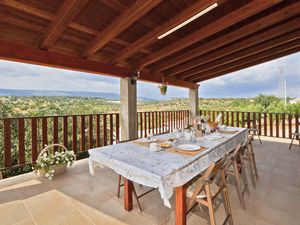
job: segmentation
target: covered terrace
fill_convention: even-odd
[[[76,150],[83,152],[91,148],[111,144],[119,140],[129,140],[144,136],[155,130],[156,134],[182,127],[199,113],[199,87],[203,81],[298,52],[300,48],[300,2],[296,0],[167,0],[66,0],[60,1],[46,0],[0,0],[0,59],[117,77],[120,78],[121,101],[119,114],[101,115],[76,115],[71,117],[29,118],[31,137],[31,162],[25,161],[24,126],[24,118],[2,118],[4,134],[3,136],[4,170],[35,162],[40,146],[48,144],[47,131],[47,121],[53,120],[53,142],[61,142]],[[8,179],[0,182],[0,224],[175,224],[186,224],[186,220],[182,205],[174,210],[158,205],[155,192],[142,203],[145,207],[145,212],[127,212],[121,208],[119,199],[106,189],[112,189],[115,178],[111,170],[103,169],[104,179],[100,172],[93,178],[88,173],[86,161],[82,161],[64,177],[50,182],[32,178],[32,174]],[[233,199],[234,224],[269,224],[278,225],[298,223],[299,218],[293,209],[299,208],[299,154],[295,152],[287,152],[285,144],[276,143],[271,141],[262,146],[255,145],[261,177],[255,189],[246,201],[250,205],[246,211],[242,211]],[[164,83],[189,89],[190,111],[168,112],[151,112],[147,114],[138,114],[137,109],[136,79],[157,83]],[[17,121],[18,133],[18,158],[16,164],[12,159],[11,130],[13,120]],[[77,121],[79,117],[81,127],[94,124],[98,127],[88,133],[81,129],[81,139],[77,140]],[[298,115],[294,126],[290,120],[288,134],[282,133],[288,138],[299,129]],[[37,142],[37,123],[41,119],[42,143]],[[63,133],[62,140],[58,140],[58,125],[62,119]],[[187,224],[198,224],[198,217],[191,216],[187,219]],[[72,135],[68,137],[68,123],[72,120]],[[270,129],[265,123],[259,125],[260,131]],[[171,198],[171,205],[184,200],[177,196],[176,203]],[[75,186],[78,193],[65,186]],[[100,135],[100,122],[104,132],[104,136]],[[112,133],[114,126],[116,134],[115,140]],[[45,206],[47,201],[51,204],[51,208]],[[108,186],[101,184],[103,178]],[[184,193],[182,188],[175,193]],[[264,132],[268,136],[274,136],[268,132]],[[247,126],[251,125],[249,116]]]

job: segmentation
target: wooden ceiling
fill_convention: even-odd
[[[108,75],[120,77],[132,76],[136,70],[141,71],[139,79],[154,82],[161,82],[163,76],[165,81],[172,85],[193,88],[198,87],[196,83],[242,69],[297,52],[300,47],[300,0],[145,0],[0,0],[0,59],[11,60]],[[159,36],[216,2],[218,6],[204,15],[162,39],[158,39]]]

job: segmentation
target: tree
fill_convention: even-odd
[[[280,98],[277,97],[272,95],[264,95],[260,94],[260,95],[254,98],[254,102],[257,104],[259,104],[263,106],[265,110],[266,108],[267,110],[267,108],[271,103],[276,102],[280,102]]]

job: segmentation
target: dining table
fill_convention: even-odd
[[[157,150],[152,150],[149,147],[149,140],[145,138],[134,140],[113,145],[95,148],[89,150],[89,173],[94,176],[97,167],[109,167],[124,178],[124,208],[128,211],[132,210],[133,206],[132,200],[133,182],[146,186],[158,189],[162,200],[165,206],[171,208],[170,199],[175,191],[175,202],[176,225],[186,225],[186,196],[187,184],[194,178],[206,170],[212,161],[216,162],[226,155],[238,145],[245,141],[248,136],[248,128],[227,127],[215,134],[207,134],[187,140],[183,138],[178,139],[178,133],[168,133],[154,136],[154,139],[150,142],[165,143],[171,143],[170,148],[164,148]],[[193,154],[185,154],[181,151],[177,151],[179,144],[191,144],[199,146],[199,151]],[[172,140],[177,140],[173,144]]]

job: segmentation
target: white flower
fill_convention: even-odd
[[[51,180],[54,178],[51,176],[49,176],[48,179]]]
[[[51,170],[50,173],[53,174],[54,172],[54,170]]]
[[[47,178],[50,176],[49,173],[46,173],[45,176]]]

